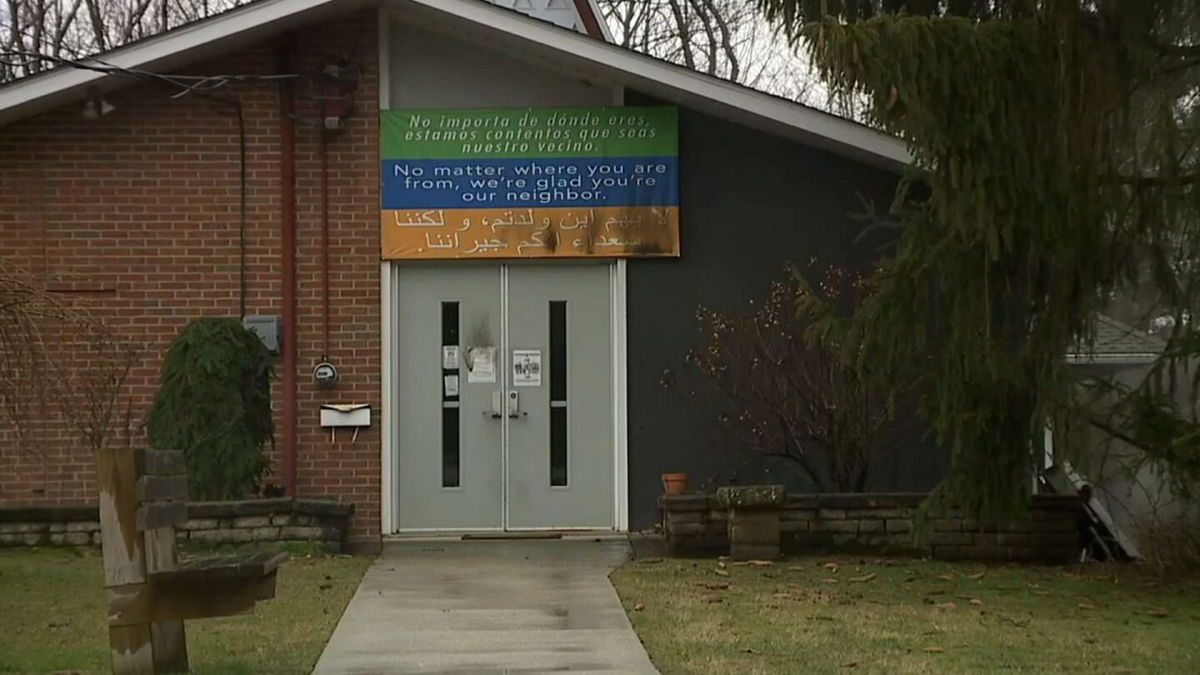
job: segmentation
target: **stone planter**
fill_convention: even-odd
[[[926,495],[913,493],[868,493],[864,494],[790,494],[778,511],[780,546],[784,553],[876,552],[913,554],[948,560],[963,559],[1060,563],[1077,562],[1082,545],[1077,524],[1083,504],[1078,496],[1058,495],[1039,495],[1032,497],[1027,518],[1001,525],[979,523],[952,509],[930,516],[928,535],[919,541],[913,537],[915,515]],[[717,495],[692,494],[677,496],[661,496],[659,502],[664,514],[664,531],[668,553],[673,556],[716,556],[730,549],[731,508],[722,504]]]
[[[739,486],[717,488],[717,503],[728,510],[728,537],[730,545],[730,555],[733,560],[774,559],[780,557],[780,510],[786,502],[786,493],[783,485]]]
[[[331,551],[340,551],[344,546],[354,508],[352,504],[326,500],[295,498],[277,498],[220,502],[189,502],[188,520],[176,530],[178,541],[209,544],[260,542],[314,542]],[[97,506],[42,506],[38,507],[0,507],[0,546],[95,545],[100,544],[100,527]]]

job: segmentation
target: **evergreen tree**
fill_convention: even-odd
[[[270,382],[272,371],[271,355],[260,339],[234,318],[202,318],[190,322],[170,344],[164,364],[161,383],[147,422],[148,439],[152,447],[160,449],[182,449],[186,454],[190,498],[208,500],[243,499],[256,492],[269,465],[263,450],[265,444],[273,439],[274,426],[271,413]]]
[[[1089,344],[1095,312],[1149,282],[1158,294],[1157,309],[1174,317],[1168,350],[1145,387],[1124,392],[1127,437],[1155,457],[1192,459],[1171,465],[1183,482],[1194,481],[1200,442],[1193,406],[1166,408],[1180,365],[1200,351],[1200,336],[1191,320],[1200,298],[1197,157],[1200,69],[1200,10],[1195,0],[1079,0],[949,1],[759,0],[760,7],[806,49],[828,85],[839,93],[868,97],[872,124],[904,140],[914,158],[911,172],[901,183],[891,214],[901,225],[899,239],[879,267],[869,299],[848,322],[829,315],[816,330],[839,335],[861,369],[886,382],[923,382],[925,412],[953,452],[950,473],[938,493],[985,517],[1008,518],[1025,502],[1036,444],[1046,420],[1074,406],[1075,388],[1064,357],[1079,344]]]

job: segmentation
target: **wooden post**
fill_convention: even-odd
[[[154,666],[157,673],[187,673],[189,668],[184,624],[182,620],[154,621],[150,624]],[[166,526],[144,531],[147,573],[152,574],[163,571],[176,569],[177,565],[175,549],[176,540],[174,527]]]
[[[105,449],[97,454],[97,479],[105,584],[109,601],[109,631],[112,668],[115,675],[151,675],[155,673],[150,623],[135,623],[127,625],[112,625],[119,606],[149,594],[147,580],[143,538],[136,528],[137,499],[135,489],[137,474],[134,454],[131,450]]]

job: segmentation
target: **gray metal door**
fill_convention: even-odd
[[[396,437],[398,447],[396,524],[402,530],[465,529],[471,530],[500,529],[503,525],[503,453],[500,420],[490,416],[493,392],[500,384],[503,372],[495,368],[492,383],[468,383],[468,347],[479,359],[488,347],[499,357],[501,333],[501,271],[495,266],[441,265],[398,267],[395,321],[397,402]],[[477,363],[476,380],[484,369]]]
[[[508,420],[507,505],[509,529],[613,528],[614,522],[614,418],[610,267],[601,263],[560,266],[511,266],[508,273],[508,343],[509,347],[508,396],[518,396],[520,414]]]
[[[398,530],[609,529],[615,525],[614,403],[610,264],[565,264],[479,265],[399,266],[395,313],[397,405],[396,522]]]

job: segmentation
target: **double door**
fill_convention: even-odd
[[[464,264],[414,265],[396,268],[394,333],[397,337],[396,362],[396,524],[399,531],[470,530],[610,529],[614,527],[614,398],[611,263],[478,265]]]

